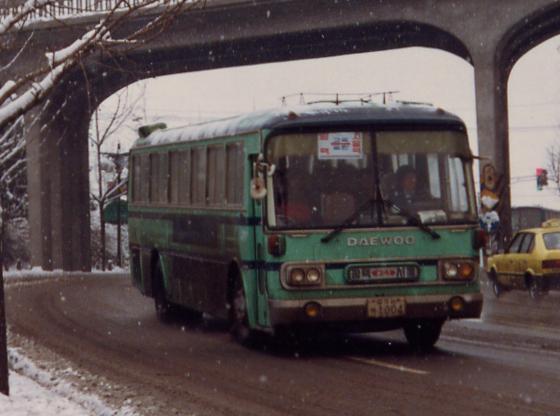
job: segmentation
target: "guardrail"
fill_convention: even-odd
[[[76,16],[91,14],[100,14],[107,13],[114,10],[125,9],[140,5],[145,2],[141,0],[130,0],[126,3],[121,0],[57,0],[38,8],[27,16],[26,22],[35,21],[56,20]],[[16,15],[23,10],[25,2],[12,2],[12,6],[4,2],[0,2],[0,22],[3,18]],[[181,0],[162,0],[150,6],[154,7],[162,5],[172,5],[177,3]]]

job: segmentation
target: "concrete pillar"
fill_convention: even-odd
[[[37,109],[31,113],[26,121],[27,158],[28,168],[29,216],[31,236],[30,246],[33,266],[39,266],[46,270],[60,269],[69,271],[76,270],[91,271],[91,251],[90,234],[88,136],[89,116],[87,101],[83,93],[76,92],[76,87],[61,86],[61,91],[69,92],[69,96],[52,96],[48,104]]]
[[[505,241],[509,241],[511,237],[511,203],[510,180],[508,122],[507,85],[506,71],[500,66],[493,48],[486,50],[480,50],[474,58],[474,63],[479,155],[486,158],[480,160],[479,166],[480,170],[481,198],[482,211],[496,210],[499,216],[501,225],[498,235],[498,248],[502,248]]]

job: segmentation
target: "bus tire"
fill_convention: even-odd
[[[160,262],[156,260],[153,270],[153,279],[154,285],[153,290],[154,304],[157,317],[159,321],[166,323],[170,322],[176,314],[176,306],[167,300],[164,283],[163,274]]]
[[[439,338],[443,324],[443,321],[439,320],[419,320],[406,323],[403,328],[405,336],[410,346],[417,351],[431,351]]]
[[[250,328],[249,323],[247,307],[247,301],[242,281],[238,272],[230,279],[230,293],[229,300],[230,308],[229,310],[230,332],[234,340],[244,346],[250,347],[254,345],[255,339],[255,332]]]

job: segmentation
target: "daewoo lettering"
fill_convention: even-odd
[[[373,246],[408,245],[415,245],[415,237],[411,236],[389,236],[381,237],[373,236],[371,237],[366,237],[360,238],[352,237],[348,237],[347,242],[348,247],[358,246]]]

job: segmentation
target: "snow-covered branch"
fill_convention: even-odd
[[[46,65],[42,68],[36,69],[32,75],[33,81],[29,86],[28,77],[7,83],[0,88],[0,130],[21,115],[28,111],[45,97],[61,80],[67,72],[93,53],[100,50],[106,51],[113,48],[126,49],[126,45],[132,46],[145,39],[159,30],[167,24],[186,3],[194,7],[198,2],[189,0],[175,1],[159,14],[153,17],[139,29],[132,33],[120,38],[111,38],[111,29],[118,26],[127,19],[142,12],[147,8],[161,4],[161,0],[148,0],[141,2],[129,2],[125,0],[114,1],[113,9],[91,30],[65,48],[48,53]],[[49,3],[49,0],[27,0],[27,6],[20,14]],[[19,93],[16,99],[8,100],[14,93]],[[3,27],[7,27],[5,22]],[[26,89],[21,92],[22,88]]]
[[[49,53],[46,54],[48,62],[50,67],[53,68],[65,63],[70,60],[75,60],[78,55],[90,44],[104,40],[110,40],[110,35],[109,30],[101,23],[92,30],[83,35],[81,38],[75,41],[67,47],[60,50]]]
[[[16,13],[7,16],[0,21],[0,35],[1,35],[6,33],[16,26],[25,22],[31,14],[35,13],[38,10],[44,9],[47,5],[52,4],[57,2],[54,0],[27,0],[23,5]]]
[[[47,97],[63,80],[70,72],[80,67],[87,68],[88,59],[100,51],[110,55],[124,53],[161,33],[182,9],[204,5],[204,0],[144,0],[140,1],[118,0],[91,0],[77,3],[72,0],[26,0],[22,5],[17,7],[11,15],[2,14],[0,9],[0,51],[14,45],[5,43],[12,39],[9,34],[22,28],[39,16],[50,17],[53,23],[63,25],[68,23],[58,19],[56,13],[85,5],[87,13],[93,11],[88,5],[103,7],[103,15],[97,25],[63,48],[47,52],[43,62],[0,86],[0,187],[3,191],[4,200],[11,207],[16,208],[27,204],[21,196],[21,191],[25,192],[25,146],[21,122],[23,116],[42,101],[48,103]],[[0,75],[5,74],[23,54],[34,34],[32,31],[18,51],[14,51],[10,60],[0,66]],[[143,25],[130,33],[113,37],[114,32],[122,33],[123,24],[128,20],[142,15]],[[115,118],[100,138],[104,141],[124,120]],[[98,195],[106,201],[108,189]],[[64,103],[58,111],[63,111]]]

